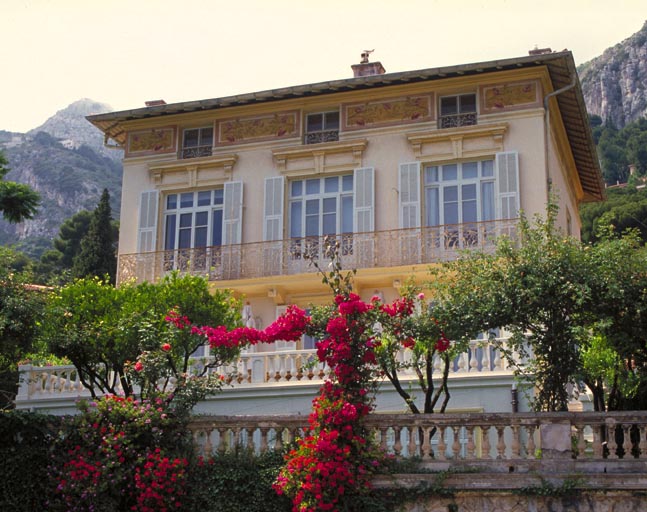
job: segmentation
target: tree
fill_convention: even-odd
[[[553,228],[558,208],[549,204],[546,219],[535,218],[535,226],[522,217],[519,226],[519,246],[512,239],[500,238],[495,254],[472,253],[456,261],[445,264],[436,274],[435,288],[440,318],[458,318],[467,332],[474,336],[478,333],[504,327],[511,333],[510,345],[504,348],[509,351],[511,364],[519,365],[519,357],[524,364],[518,367],[518,372],[535,383],[538,389],[533,404],[536,409],[552,411],[566,410],[569,399],[566,386],[575,380],[581,369],[580,352],[582,327],[587,325],[586,308],[590,303],[590,289],[587,283],[591,270],[578,241],[564,237]]]
[[[40,318],[44,299],[43,292],[30,286],[30,274],[27,270],[20,271],[16,269],[16,264],[21,265],[21,255],[6,248],[0,247],[0,408],[5,408],[11,404],[17,390],[18,376],[17,366],[20,359],[32,350],[34,343],[36,326]]]
[[[94,211],[86,234],[82,239],[80,245],[81,249],[74,259],[72,271],[76,277],[103,276],[108,275],[111,283],[115,283],[117,261],[113,235],[111,209],[109,202],[110,197],[108,190],[104,189],[97,207]]]
[[[11,223],[18,223],[33,218],[36,213],[40,200],[39,194],[33,190],[27,185],[4,180],[4,178],[9,171],[7,164],[8,163],[2,152],[0,152],[0,210],[5,220]]]
[[[189,358],[205,340],[198,336],[190,336],[168,317],[190,318],[195,325],[219,325],[232,326],[239,320],[238,305],[226,291],[210,292],[207,281],[201,277],[170,274],[156,284],[122,285],[119,289],[99,278],[80,279],[60,289],[49,298],[39,335],[51,353],[59,357],[66,357],[74,364],[84,385],[96,396],[103,394],[134,394],[133,377],[129,370],[144,353],[155,356],[171,357],[176,376],[189,374]],[[233,355],[224,349],[222,353],[214,352],[215,358],[201,369],[206,373]],[[161,349],[170,338],[173,351]]]

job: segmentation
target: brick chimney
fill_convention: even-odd
[[[359,64],[351,65],[354,75],[354,77],[359,77],[377,75],[384,74],[386,71],[380,62],[369,62],[369,55],[375,50],[365,50],[361,55],[361,60]]]
[[[538,48],[536,44],[534,49],[528,51],[528,54],[531,56],[541,55],[553,53],[551,48]]]

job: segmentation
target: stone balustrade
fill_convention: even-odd
[[[248,388],[269,383],[295,383],[322,382],[328,372],[328,368],[316,358],[316,350],[282,350],[267,352],[243,352],[235,363],[209,370],[212,372],[224,376],[232,386],[243,388]],[[20,373],[20,386],[16,401],[17,408],[30,408],[33,401],[38,401],[42,404],[48,400],[58,400],[69,399],[72,406],[75,399],[91,397],[90,392],[85,388],[75,367],[71,365],[38,367],[29,365],[23,365],[19,367]],[[469,350],[456,358],[450,368],[450,379],[475,377],[490,374],[500,374],[511,375],[512,371],[508,367],[499,347],[504,339],[496,340],[474,340],[470,343]],[[192,372],[198,373],[210,359],[208,356],[195,358],[192,363]],[[403,380],[418,378],[412,370],[403,369],[400,374]],[[411,355],[409,350],[403,350],[398,355],[400,362],[406,362]],[[441,360],[437,357],[434,361],[434,371],[438,376],[442,372]]]
[[[543,468],[552,465],[556,470],[572,468],[572,463],[594,463],[616,461],[616,468],[646,471],[647,467],[647,410],[638,412],[514,413],[420,414],[371,414],[367,421],[382,449],[398,458],[417,457],[423,465],[444,469],[454,466],[469,466],[502,471],[530,471],[540,460]],[[196,416],[189,425],[198,450],[202,454],[231,450],[241,446],[260,453],[270,450],[279,450],[303,434],[303,428],[307,423],[307,416]]]

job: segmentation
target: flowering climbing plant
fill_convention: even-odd
[[[434,356],[441,355],[448,363],[451,345],[443,330],[443,323],[433,317],[422,293],[406,295],[386,305],[378,295],[366,303],[352,291],[352,272],[342,273],[337,246],[333,245],[327,249],[332,263],[329,273],[319,270],[325,284],[330,286],[334,294],[334,304],[313,309],[311,316],[296,306],[290,306],[284,315],[264,330],[243,327],[228,331],[225,327],[200,328],[213,347],[236,346],[281,340],[296,341],[305,333],[319,340],[316,344],[318,360],[329,368],[328,376],[313,403],[313,408],[302,436],[285,457],[285,464],[274,485],[276,492],[291,497],[294,512],[312,512],[346,510],[359,510],[352,503],[371,492],[371,476],[382,468],[385,456],[380,450],[365,420],[374,407],[375,391],[381,377],[387,376],[391,382],[397,382],[397,372],[407,364],[415,365],[426,364],[426,376],[430,383]],[[410,351],[409,363],[400,363],[396,355],[403,350]]]

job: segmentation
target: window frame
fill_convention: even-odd
[[[180,158],[183,159],[199,158],[200,157],[211,156],[213,152],[215,130],[213,125],[208,125],[199,127],[185,128],[182,131],[182,145],[180,151]],[[187,133],[197,131],[197,136],[198,144],[194,146],[187,146],[186,143]],[[203,140],[203,131],[205,131],[210,129],[211,133],[210,140],[208,141]]]
[[[442,129],[476,125],[478,122],[478,113],[479,109],[478,100],[478,95],[474,92],[465,92],[456,94],[440,96],[438,102],[438,128]],[[450,98],[456,98],[456,112],[449,114],[443,114],[443,101]],[[469,111],[463,111],[461,98],[468,96],[473,97],[474,109]]]
[[[341,123],[341,117],[339,109],[334,110],[324,110],[316,112],[310,112],[305,114],[304,119],[304,144],[313,144],[329,142],[335,142],[339,140],[340,127]],[[309,130],[309,119],[315,116],[321,116],[321,129],[317,130]],[[327,122],[327,116],[334,114],[336,117],[336,127],[328,127]]]

